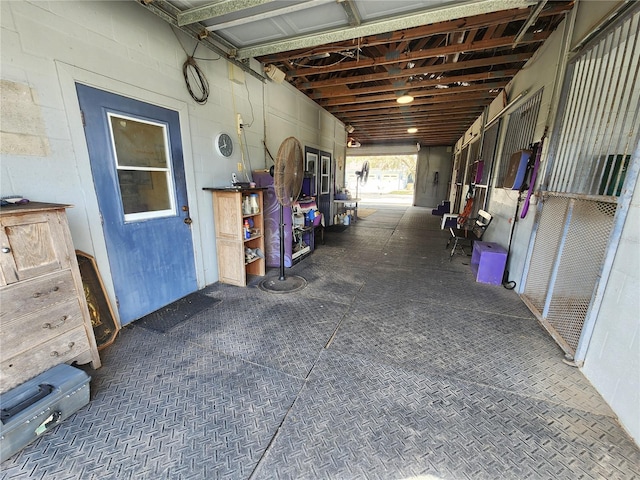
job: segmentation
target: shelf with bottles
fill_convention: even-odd
[[[242,214],[243,218],[246,218],[262,214],[260,213],[260,198],[258,193],[250,193],[242,195]]]
[[[259,221],[259,213],[257,214],[253,214],[243,217],[243,239],[245,243],[259,238],[262,236],[262,231],[261,226]]]
[[[247,275],[264,276],[265,272],[264,243],[263,188],[247,189],[205,188],[212,191],[214,203],[214,216],[219,278],[221,282],[241,286],[247,286]],[[252,198],[256,205],[251,206]]]

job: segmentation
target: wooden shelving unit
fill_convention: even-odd
[[[265,250],[264,241],[263,192],[263,188],[247,189],[227,189],[205,188],[212,191],[213,198],[219,280],[221,282],[239,286],[247,286],[247,275],[265,276],[265,259],[257,256],[250,258],[245,254],[245,249],[258,250],[264,255]],[[244,197],[257,193],[258,213],[243,214],[242,206]],[[245,238],[243,225],[246,219],[253,223],[251,238]]]

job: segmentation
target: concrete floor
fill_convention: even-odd
[[[475,282],[464,254],[450,260],[444,246],[448,237],[427,208],[367,204],[365,208],[376,211],[342,231],[326,231],[324,245],[286,273],[305,277],[308,287],[293,295],[263,292],[255,281],[246,289],[216,283],[199,293],[221,300],[163,334],[138,321],[124,328],[114,344],[101,352],[103,367],[92,374],[90,404],[0,466],[1,479],[432,479],[640,479],[640,451],[617,423],[614,414],[578,370],[562,363],[563,354],[512,290]]]

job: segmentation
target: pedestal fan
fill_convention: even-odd
[[[358,198],[358,191],[359,185],[365,186],[368,180],[369,172],[369,162],[365,160],[360,170],[355,172],[356,176],[356,198]]]
[[[270,278],[266,279],[260,283],[260,289],[274,293],[287,293],[299,290],[306,286],[306,280],[299,276],[292,276],[286,277],[284,263],[285,248],[284,221],[283,207],[291,207],[298,197],[301,191],[304,174],[303,154],[301,145],[295,137],[287,137],[280,146],[273,165],[274,190],[279,205],[280,223],[280,273],[277,280]]]

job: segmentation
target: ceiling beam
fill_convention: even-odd
[[[295,12],[316,6],[334,2],[336,0],[309,0],[303,3],[299,3],[289,4],[288,6],[264,12],[251,14],[246,14],[239,18],[232,20],[218,22],[212,25],[206,27],[206,31],[214,31],[246,24]]]
[[[522,40],[526,34],[530,26],[534,24],[537,20],[541,12],[545,6],[548,0],[541,0],[532,10],[529,16],[525,22],[520,29],[516,36],[513,45],[514,49]]]
[[[384,56],[373,58],[362,58],[346,62],[341,62],[326,66],[319,66],[299,67],[292,71],[285,72],[288,78],[293,78],[303,75],[313,75],[386,65],[437,57],[443,57],[448,55],[479,51],[503,47],[511,47],[515,40],[515,36],[503,37],[477,41],[468,44],[458,43],[442,47],[409,52],[402,54],[391,52]],[[543,43],[552,32],[546,31],[526,36],[520,40],[520,44],[529,43]]]
[[[521,53],[519,54],[507,54],[473,60],[458,62],[450,64],[440,64],[419,68],[401,70],[371,74],[356,75],[348,77],[341,77],[302,83],[296,86],[299,88],[311,89],[328,86],[344,85],[348,84],[369,82],[381,80],[388,80],[424,74],[436,73],[439,74],[446,71],[460,70],[498,65],[502,64],[526,62],[534,53]]]
[[[357,7],[354,2],[354,0],[337,0],[343,8],[347,16],[348,20],[350,26],[355,27],[361,25],[362,21],[361,17],[358,11]]]
[[[466,111],[451,112],[450,110],[445,111],[439,110],[435,110],[431,112],[424,112],[420,114],[410,115],[394,115],[390,114],[386,115],[373,115],[361,120],[356,117],[354,119],[347,122],[353,126],[357,131],[360,128],[366,128],[367,125],[372,124],[376,124],[386,122],[407,121],[424,122],[425,120],[429,121],[433,121],[433,119],[464,119],[464,120],[477,118],[477,115],[474,110],[470,110],[471,114]],[[476,109],[481,110],[481,106]]]
[[[337,113],[339,115],[354,120],[358,118],[364,118],[365,120],[372,115],[395,115],[402,111],[397,106],[380,109],[374,112],[363,110],[365,111],[349,110]],[[451,112],[455,110],[461,110],[482,109],[488,103],[485,101],[476,100],[447,106],[446,112]],[[406,113],[410,115],[418,113],[443,112],[442,106],[438,104],[434,105],[421,105],[412,112]]]
[[[445,95],[454,95],[478,91],[486,91],[504,88],[508,82],[506,79],[501,81],[478,84],[470,84],[466,86],[461,86],[441,89],[433,88],[426,89],[424,88],[410,90],[411,94],[415,99]],[[331,98],[317,102],[324,107],[339,105],[346,103],[355,104],[388,101],[395,101],[398,96],[394,93],[386,94],[362,96]]]
[[[178,26],[182,26],[209,20],[229,14],[249,9],[254,7],[273,2],[275,0],[221,0],[189,9],[183,11],[177,15]]]
[[[508,69],[506,70],[497,70],[472,74],[460,75],[438,79],[428,79],[411,82],[405,82],[402,84],[395,83],[387,85],[378,85],[359,88],[350,88],[345,85],[333,87],[318,88],[309,93],[309,97],[315,100],[326,98],[348,97],[376,93],[384,93],[392,91],[406,90],[407,91],[444,84],[449,84],[459,82],[473,82],[486,80],[503,79],[509,80],[516,75],[519,71],[518,69]]]
[[[408,29],[406,28],[396,31],[383,34],[369,36],[357,39],[360,47],[367,47],[394,42],[416,40],[426,37],[458,31],[465,31],[471,29],[488,28],[493,31],[500,25],[505,25],[511,22],[526,20],[529,15],[529,9],[509,9],[472,17],[465,17]],[[353,40],[334,42],[314,48],[310,52],[308,48],[302,50],[298,49],[265,56],[259,59],[265,63],[275,63],[292,58],[298,58],[302,56],[323,53],[331,53],[343,51],[354,47]],[[560,14],[571,9],[571,2],[564,2],[557,5],[554,3],[541,13],[540,17],[552,16]],[[484,38],[492,38],[493,34]]]
[[[414,101],[411,105],[411,109],[417,106],[421,106],[445,103],[461,103],[470,100],[475,100],[486,99],[488,103],[496,97],[498,93],[492,93],[488,92],[477,92],[449,95],[436,96]],[[398,104],[394,101],[387,101],[385,102],[378,102],[358,105],[348,104],[343,104],[336,106],[326,107],[326,109],[332,113],[336,112],[373,110],[393,107],[400,108]]]
[[[418,133],[422,135],[426,134],[430,134],[434,132],[447,132],[463,130],[463,131],[467,129],[469,124],[466,122],[458,122],[447,125],[441,126],[433,126],[429,127],[425,125],[414,125],[418,129]],[[415,124],[407,124],[401,125],[391,125],[384,128],[366,129],[363,133],[370,136],[373,135],[378,134],[382,135],[397,132],[407,133],[406,130]],[[357,136],[355,131],[353,136]]]
[[[424,25],[447,21],[456,18],[480,15],[508,8],[527,8],[536,3],[536,0],[465,0],[450,4],[433,4],[429,3],[429,7],[419,12],[400,15],[386,19],[373,21],[354,27],[342,28],[304,36],[237,49],[233,54],[238,59],[257,57],[284,51],[305,48],[310,48],[325,44],[385,33]]]

